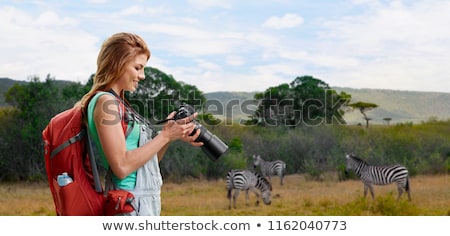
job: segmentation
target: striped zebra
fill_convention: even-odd
[[[270,183],[262,176],[258,173],[247,170],[230,170],[227,174],[226,179],[227,197],[229,200],[229,209],[231,209],[231,198],[233,198],[233,205],[236,209],[236,200],[239,195],[241,191],[245,191],[246,195],[245,200],[246,204],[248,204],[249,198],[249,190],[255,193],[256,197],[256,205],[259,205],[260,196],[266,205],[271,205],[271,193],[272,187]],[[234,189],[234,194],[232,197],[232,192]]]
[[[268,179],[271,183],[271,176],[277,175],[280,179],[280,184],[283,185],[283,181],[285,173],[286,165],[282,160],[269,161],[265,161],[260,155],[253,155],[253,165],[255,169],[259,166],[260,166],[260,170],[262,175]]]
[[[373,200],[374,199],[373,184],[378,185],[385,185],[390,184],[394,182],[397,184],[398,194],[397,201],[399,201],[404,189],[408,195],[408,200],[411,201],[409,181],[408,171],[405,167],[401,165],[379,166],[373,166],[368,164],[363,160],[351,154],[346,154],[346,172],[351,170],[361,179],[364,184],[364,197],[366,197],[368,188],[369,189]]]

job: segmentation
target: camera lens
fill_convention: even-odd
[[[220,139],[215,135],[210,132],[210,131],[200,124],[196,122],[196,127],[195,132],[197,129],[201,129],[199,137],[196,140],[204,143],[202,147],[201,147],[203,152],[207,154],[211,159],[215,161],[215,160],[219,159],[222,154],[228,149],[228,146]]]
[[[193,120],[195,127],[193,131],[190,136],[194,135],[199,128],[201,130],[199,136],[195,141],[204,143],[201,148],[203,152],[207,154],[209,158],[215,161],[229,148],[223,141],[213,134],[201,124],[194,120]],[[175,120],[182,119],[191,115],[195,112],[192,106],[185,104],[180,106],[180,108],[177,112],[174,117]]]

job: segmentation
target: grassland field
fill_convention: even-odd
[[[195,179],[186,180],[182,183],[177,183],[165,180],[162,190],[162,216],[317,216],[450,216],[450,175],[424,176],[417,176],[410,178],[412,202],[408,202],[405,193],[399,202],[396,201],[397,193],[395,184],[374,187],[375,195],[375,200],[371,199],[370,194],[364,199],[363,194],[363,183],[358,180],[349,180],[340,182],[332,175],[325,177],[323,181],[308,180],[308,176],[298,174],[285,176],[284,185],[280,185],[279,177],[273,177],[272,205],[256,204],[255,193],[249,192],[249,204],[245,203],[245,192],[241,192],[237,200],[237,209],[230,208],[224,179],[210,181]],[[47,182],[40,183],[0,183],[0,191],[2,196],[0,200],[0,215],[7,216],[55,216],[53,202]]]

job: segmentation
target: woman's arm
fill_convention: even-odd
[[[127,151],[125,137],[120,120],[119,110],[114,97],[110,96],[100,96],[94,111],[94,119],[101,144],[107,160],[111,169],[118,178],[124,178],[142,166],[154,156],[155,154],[162,158],[170,142],[179,139],[186,139],[182,136],[190,133],[194,128],[193,123],[186,123],[193,117],[189,117],[176,121],[170,121],[165,125],[159,135],[141,147]]]

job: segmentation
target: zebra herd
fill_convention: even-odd
[[[227,193],[227,197],[229,200],[229,209],[231,209],[232,199],[234,208],[236,208],[236,201],[241,191],[245,191],[245,196],[246,204],[248,204],[249,198],[249,191],[255,192],[256,198],[256,205],[260,204],[259,203],[260,196],[266,205],[271,205],[271,196],[272,186],[270,182],[265,178],[257,172],[250,171],[246,169],[243,170],[230,170],[227,175],[226,179]],[[234,189],[234,194],[231,193]]]
[[[253,155],[253,165],[255,170],[258,166],[260,166],[260,170],[263,176],[269,180],[270,182],[271,180],[271,176],[277,175],[280,179],[280,184],[283,185],[283,179],[285,174],[286,166],[285,162],[281,160],[270,161],[266,161],[262,159],[260,155]]]
[[[272,192],[271,176],[275,175],[279,176],[281,185],[283,185],[283,180],[285,173],[286,165],[282,160],[270,161],[266,161],[259,156],[261,155],[253,155],[253,166],[255,171],[259,165],[261,173],[247,169],[239,170],[230,170],[227,174],[226,179],[227,197],[229,200],[229,208],[231,208],[232,202],[232,199],[234,208],[236,208],[236,200],[242,190],[247,194],[245,198],[247,205],[249,200],[249,191],[255,192],[256,198],[256,204],[259,205],[259,198],[261,197],[266,206],[271,204],[271,190]],[[232,193],[234,189],[234,194]]]
[[[254,170],[244,169],[239,170],[235,169],[231,170],[227,173],[226,180],[227,197],[229,200],[229,209],[231,209],[233,200],[233,207],[236,208],[236,201],[241,191],[245,191],[245,201],[248,205],[249,197],[249,191],[253,191],[256,196],[256,205],[258,205],[261,197],[265,205],[271,205],[271,195],[272,189],[271,176],[278,176],[280,179],[280,185],[283,185],[283,181],[286,169],[286,163],[281,160],[269,161],[262,159],[260,155],[253,155],[253,166]],[[373,185],[387,185],[395,182],[397,185],[398,195],[397,200],[398,202],[404,191],[407,192],[408,200],[411,201],[409,177],[407,168],[401,165],[379,166],[370,165],[366,162],[353,154],[345,154],[346,160],[346,171],[353,171],[360,179],[364,185],[364,196],[365,198],[369,189],[373,200],[374,196]],[[255,171],[259,165],[260,172]]]

